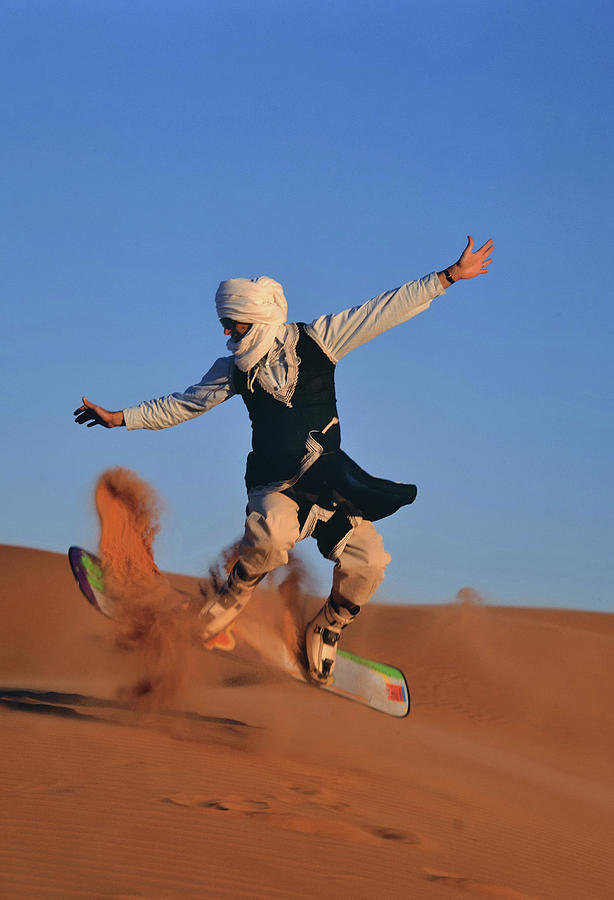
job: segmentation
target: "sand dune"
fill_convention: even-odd
[[[343,640],[348,649],[400,665],[408,676],[414,703],[409,719],[396,720],[310,688],[262,666],[241,665],[230,655],[203,652],[185,662],[186,674],[169,703],[139,703],[134,688],[141,676],[139,655],[118,646],[116,627],[89,608],[78,592],[63,555],[4,546],[0,550],[2,633],[0,652],[0,717],[2,753],[0,895],[4,898],[310,898],[318,895],[345,898],[608,898],[614,895],[614,616],[568,611],[496,608],[473,603],[436,607],[369,606]],[[264,588],[254,600],[253,615],[274,601],[272,588]]]

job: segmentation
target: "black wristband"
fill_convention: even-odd
[[[450,274],[450,273],[448,268],[446,268],[443,270],[446,277],[446,278],[450,284],[454,284],[455,282],[455,278],[454,280]]]

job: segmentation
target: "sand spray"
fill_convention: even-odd
[[[154,557],[154,541],[160,529],[161,502],[154,488],[133,471],[117,466],[102,473],[96,486],[95,501],[100,523],[99,553],[103,567],[106,590],[120,611],[115,645],[118,651],[132,654],[136,664],[136,679],[120,691],[122,699],[144,708],[159,708],[179,701],[192,681],[198,677],[205,651],[199,639],[200,625],[197,613],[203,603],[217,591],[238,558],[238,542],[223,549],[199,583],[202,595],[195,596],[189,609],[184,609],[185,601],[157,566]],[[278,629],[285,645],[301,659],[302,632],[305,626],[305,608],[314,603],[308,572],[300,558],[291,554],[288,565],[282,570],[281,576],[273,574],[263,583],[268,589],[251,601],[245,615],[268,621]]]
[[[101,531],[99,549],[107,590],[120,612],[116,642],[117,650],[134,654],[137,671],[136,681],[120,690],[121,698],[148,708],[164,706],[176,701],[195,674],[199,649],[195,640],[198,621],[197,616],[187,614],[182,608],[181,598],[155,564],[153,546],[159,527],[160,502],[155,490],[135,473],[121,466],[103,472],[96,486],[95,498]]]

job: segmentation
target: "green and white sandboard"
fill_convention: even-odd
[[[206,645],[207,649],[230,652],[238,658],[250,662],[263,661],[318,689],[344,697],[395,717],[406,717],[410,710],[410,694],[404,675],[398,668],[361,657],[349,652],[339,649],[331,683],[324,685],[314,684],[301,664],[289,648],[279,628],[272,622],[249,616],[246,611],[235,621],[228,631],[216,637]],[[95,609],[110,619],[119,619],[119,612],[105,592],[104,575],[100,561],[96,556],[81,548],[72,545],[68,553],[71,569],[81,592]],[[178,590],[181,599],[189,599],[190,595]]]

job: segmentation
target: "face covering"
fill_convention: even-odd
[[[229,338],[227,348],[234,354],[236,366],[243,371],[248,371],[272,348],[278,327],[286,322],[287,305],[282,286],[274,280],[266,276],[261,276],[253,279],[237,278],[222,281],[218,288],[215,299],[218,318],[227,317],[237,322],[248,323],[253,325],[238,343]]]

